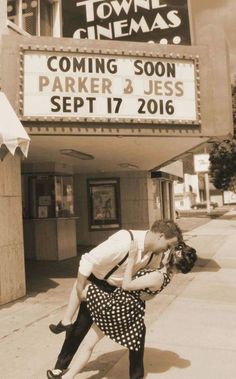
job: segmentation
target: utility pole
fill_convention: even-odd
[[[205,185],[206,197],[207,213],[210,213],[211,209],[210,204],[210,198],[209,183],[209,177],[208,172],[205,172],[204,176],[205,180]]]

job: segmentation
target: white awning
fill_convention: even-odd
[[[4,150],[9,151],[13,156],[17,148],[19,147],[24,156],[27,157],[29,147],[30,139],[24,128],[22,124],[18,118],[14,110],[8,100],[6,96],[3,92],[0,92],[0,150]],[[1,157],[5,156],[5,153],[2,152]]]

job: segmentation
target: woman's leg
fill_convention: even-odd
[[[73,284],[72,290],[70,294],[69,301],[66,308],[64,315],[62,319],[62,324],[65,325],[71,324],[72,322],[73,317],[75,313],[78,309],[80,302],[77,294],[76,285],[77,282],[75,280],[74,286]]]
[[[49,328],[53,333],[58,334],[63,332],[67,332],[71,331],[72,325],[73,317],[75,313],[79,308],[80,302],[79,298],[77,294],[76,285],[76,280],[73,286],[69,297],[69,301],[66,307],[62,320],[57,324],[51,324],[50,323]]]
[[[78,351],[74,358],[72,362],[72,364],[68,371],[63,375],[63,379],[73,379],[77,373],[78,373],[82,370],[89,360],[93,350],[95,346],[104,335],[102,331],[95,325],[97,324],[93,324],[78,350]]]

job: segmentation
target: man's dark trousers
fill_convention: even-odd
[[[66,369],[69,365],[72,359],[85,336],[89,330],[93,322],[86,304],[86,302],[82,302],[72,331],[66,334],[66,337],[59,355],[55,367],[57,369]],[[145,331],[144,329],[141,343],[141,347],[139,351],[129,350],[129,367],[130,379],[140,379],[144,377],[143,357],[144,353],[145,335]],[[87,279],[89,280],[97,285],[106,292],[113,292],[116,287],[110,286],[107,282],[98,279],[92,275]]]

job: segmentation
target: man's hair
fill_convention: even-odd
[[[182,232],[178,225],[173,221],[168,219],[164,219],[162,220],[158,220],[153,223],[150,230],[154,233],[163,233],[165,238],[167,239],[171,239],[177,236],[178,242],[182,242],[183,240]]]

